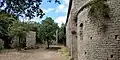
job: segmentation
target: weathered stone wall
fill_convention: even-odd
[[[4,42],[1,38],[0,41],[0,50],[4,49]]]
[[[72,59],[77,60],[78,60],[78,50],[77,45],[78,47],[77,41],[78,43],[77,39],[78,41],[77,36],[77,21],[78,20],[74,19],[76,11],[80,10],[78,9],[80,8],[86,3],[87,3],[88,0],[83,0],[85,1],[81,0],[73,0],[72,3],[72,5],[70,13],[68,19],[69,20],[66,27],[66,31],[67,37],[66,36],[67,44],[67,45],[70,51],[70,53],[72,57]]]
[[[120,49],[119,51],[120,47],[119,41],[120,39],[119,40],[120,32],[120,22],[119,17],[120,19],[120,13],[118,13],[120,10],[119,11],[120,7],[120,1],[116,0],[112,1],[114,0],[112,0],[111,1],[109,0],[109,2],[108,4],[110,8],[110,20],[105,21],[105,19],[100,19],[100,21],[96,20],[94,17],[90,17],[93,19],[88,19],[87,16],[88,10],[84,10],[84,11],[80,13],[78,17],[80,22],[78,22],[78,32],[80,35],[82,30],[82,35],[84,36],[78,35],[79,39],[78,37],[79,41],[78,45],[79,47],[78,46],[79,54],[79,60],[119,60],[120,58]],[[80,24],[83,23],[83,28],[81,31],[81,28]]]
[[[27,33],[26,40],[26,47],[29,48],[35,48],[36,40],[36,32],[31,31]]]
[[[69,34],[70,36],[69,31],[69,23],[67,23],[66,28],[66,44],[67,48],[71,49],[68,47],[70,46],[69,43],[70,42],[69,39]]]
[[[11,41],[10,47],[13,48],[15,48],[19,46],[19,39],[16,35]]]
[[[97,19],[94,17],[88,16],[88,14],[89,8],[85,9],[81,12],[79,13],[77,23],[77,29],[75,25],[74,19],[72,19],[74,15],[74,12],[79,9],[78,8],[82,6],[90,0],[75,0],[73,1],[73,5],[68,21],[70,23],[66,23],[68,24],[66,30],[68,31],[69,29],[69,32],[67,32],[68,37],[66,38],[69,39],[67,42],[70,48],[71,48],[71,52],[72,56],[74,59],[75,60],[116,60],[120,60],[120,12],[119,14],[120,10],[120,1],[118,0],[111,0],[107,1],[106,5],[107,4],[108,4],[110,9],[110,13],[109,14],[110,18],[109,20],[100,18],[98,19]],[[77,33],[75,34],[71,34],[72,31],[77,31]],[[78,52],[78,56],[78,59],[77,58],[77,57],[76,57]],[[77,37],[74,36],[78,35],[77,36]],[[79,51],[77,52],[76,54],[76,51]]]
[[[22,47],[31,48],[35,48],[36,40],[36,32],[30,31],[29,31],[26,36],[26,37],[21,40],[20,41],[20,42],[19,42],[19,38],[20,37],[15,36],[11,41],[11,45],[10,43],[11,48],[15,48],[19,47],[19,44],[20,43],[20,45]]]
[[[70,22],[69,20],[66,27],[66,43],[69,50],[70,55],[71,55],[72,47],[71,49],[72,44],[71,40],[72,42],[72,39],[71,34],[70,29],[71,31]],[[70,18],[69,19],[70,21]]]
[[[90,38],[85,36],[88,34],[85,34],[87,22],[89,22],[87,17],[88,13],[87,14],[88,10],[89,9],[85,9],[85,10],[81,12],[78,16],[78,18],[77,25],[78,23],[77,27],[77,31],[78,43],[77,42],[78,46],[78,60],[86,60],[85,57],[85,55],[87,51],[83,51],[87,48],[86,47],[85,41],[87,44],[87,40],[89,40],[86,38]],[[89,46],[89,45],[88,44],[88,46]]]

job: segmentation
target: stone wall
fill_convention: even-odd
[[[76,24],[73,18],[75,11],[77,11],[79,7],[83,6],[83,5],[89,1],[90,0],[75,0],[73,1],[72,10],[71,9],[70,14],[68,18],[68,22],[66,27],[67,43],[68,46],[70,51],[71,51],[71,55],[74,60],[120,60],[120,12],[119,14],[120,10],[120,1],[118,0],[108,0],[106,4],[108,4],[110,9],[110,13],[109,14],[110,18],[109,20],[101,18],[99,18],[99,20],[94,17],[88,16],[88,14],[89,8],[87,8],[80,12],[78,16],[76,17],[78,17],[77,22],[77,27],[76,29]],[[73,31],[78,33],[74,34],[71,33]]]
[[[4,42],[1,38],[0,41],[0,50],[4,49]]]
[[[36,40],[36,32],[30,31],[31,32],[27,33],[26,40],[26,47],[29,48],[35,48]]]
[[[78,60],[82,60],[85,59],[86,60],[85,57],[85,55],[87,51],[83,51],[87,48],[86,47],[85,41],[87,43],[86,39],[87,41],[88,39],[86,38],[90,38],[85,36],[88,34],[85,34],[87,22],[89,22],[87,17],[88,13],[87,14],[88,10],[89,9],[85,9],[85,10],[81,12],[78,16],[78,18],[77,25],[78,23],[77,27],[77,31],[78,43],[77,41],[78,47]],[[89,46],[89,45],[88,44],[88,46]]]
[[[78,49],[77,46],[78,48],[78,44],[77,41],[78,43],[77,34],[77,20],[75,19],[74,18],[77,10],[78,12],[79,8],[81,8],[83,4],[84,6],[85,2],[86,4],[88,0],[83,0],[85,1],[81,0],[72,0],[72,5],[70,13],[68,19],[70,21],[67,22],[66,31],[66,36],[67,34],[66,39],[67,43],[66,43],[68,47],[69,51],[70,49],[70,54],[72,57],[72,59],[77,60],[78,60]]]
[[[11,41],[10,47],[13,48],[15,48],[19,46],[19,39],[16,35]]]

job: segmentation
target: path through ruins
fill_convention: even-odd
[[[14,51],[8,52],[0,53],[0,60],[65,60],[67,59],[63,56],[61,54],[59,51],[60,50],[48,50],[41,48],[43,49],[37,49],[24,51],[20,52]]]

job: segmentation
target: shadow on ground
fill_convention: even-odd
[[[60,46],[56,47],[50,47],[45,49],[52,51],[57,51],[61,49],[63,47],[58,47]]]

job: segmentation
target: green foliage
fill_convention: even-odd
[[[10,25],[8,31],[9,29],[9,36],[25,36],[27,31],[29,30],[29,26],[28,28],[27,24],[25,24],[19,21],[14,21],[16,22],[12,22],[14,23]]]
[[[55,34],[57,29],[59,28],[57,23],[55,23],[53,19],[51,17],[48,17],[44,20],[43,20],[41,24],[39,29],[38,30],[37,38],[38,36],[39,40],[44,41],[42,40],[47,41],[48,46],[49,48],[49,44],[50,44],[52,40],[55,40]]]
[[[8,28],[10,24],[12,24],[13,21],[15,21],[14,16],[9,14],[5,12],[0,12],[0,37],[8,36],[7,32],[8,34]]]
[[[40,25],[40,23],[34,22],[30,23],[32,22],[27,22],[27,24],[31,31],[35,31],[36,32]]]
[[[35,22],[34,23],[28,22],[26,22],[14,21],[13,24],[9,25],[9,30],[8,28],[9,32],[9,35],[12,36],[25,36],[28,31],[35,31],[36,32],[38,27],[39,27],[40,24]]]
[[[42,15],[46,15],[45,14],[41,8],[40,7],[40,6],[42,2],[42,0],[2,0],[0,3],[0,5],[1,3],[0,8],[3,7],[5,8],[5,11],[15,15],[16,16],[23,16],[23,14],[27,17],[31,18],[30,19],[36,16],[38,16],[41,18],[44,16]],[[60,4],[60,1],[56,0],[54,1],[59,4]],[[4,4],[6,4],[6,7],[4,7]],[[50,2],[53,0],[48,0]],[[36,12],[36,15],[35,14]]]

